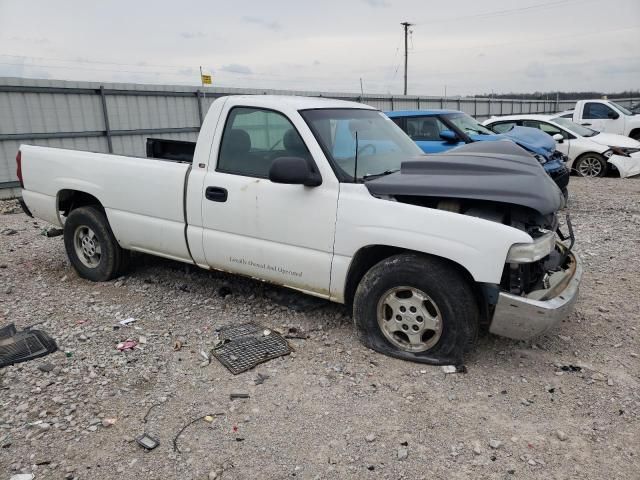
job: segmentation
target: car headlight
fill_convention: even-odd
[[[625,148],[614,146],[609,146],[611,154],[607,156],[607,152],[605,152],[605,155],[608,159],[612,154],[623,156],[630,156],[629,152]]]
[[[539,260],[549,255],[554,250],[556,242],[554,232],[547,231],[543,235],[537,238],[531,243],[518,243],[512,245],[507,255],[506,263],[531,263]]]

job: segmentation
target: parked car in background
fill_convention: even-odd
[[[569,118],[583,126],[602,132],[617,134],[627,136],[640,141],[640,116],[628,109],[611,100],[581,100],[576,103],[575,108],[569,111],[559,113],[558,116]]]
[[[519,127],[499,136],[485,127],[472,117],[461,111],[449,110],[435,110],[385,112],[394,122],[408,134],[425,153],[439,153],[466,144],[475,142],[507,140],[514,142],[537,158],[547,173],[556,183],[566,197],[568,196],[569,171],[565,168],[565,158],[556,148],[555,142],[535,129]]]
[[[640,103],[637,103],[633,105],[628,109],[635,115],[640,115]]]
[[[26,213],[64,228],[64,244],[71,263],[81,277],[94,281],[108,281],[124,272],[130,251],[142,252],[212,269],[240,274],[295,289],[351,307],[360,340],[367,346],[382,353],[420,362],[458,365],[477,336],[479,325],[486,324],[493,333],[519,339],[534,337],[567,317],[576,303],[582,270],[579,260],[558,238],[558,214],[564,203],[561,193],[533,157],[511,142],[484,142],[428,158],[389,118],[371,107],[356,103],[308,97],[254,95],[217,98],[209,108],[192,155],[189,145],[149,144],[150,153],[170,160],[132,157],[22,144],[15,160]],[[336,132],[351,132],[349,152],[337,147]],[[574,235],[567,221],[572,246]]]
[[[557,149],[568,157],[567,167],[582,176],[591,177],[600,177],[606,175],[609,163],[618,169],[622,178],[640,173],[640,142],[625,136],[600,132],[580,125],[563,116],[532,114],[525,114],[492,118],[482,123],[495,133],[505,134],[521,126],[539,129],[554,138],[557,142]]]

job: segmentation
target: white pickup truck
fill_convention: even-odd
[[[575,122],[601,132],[616,134],[630,137],[636,140],[640,141],[640,115],[636,115],[626,108],[611,100],[579,100],[572,111],[563,112],[560,116],[572,119]]]
[[[579,261],[560,240],[556,213],[563,205],[563,195],[534,158],[511,142],[482,142],[428,157],[384,114],[366,105],[327,99],[268,96],[231,96],[215,100],[202,126],[191,163],[22,145],[16,159],[25,212],[64,228],[64,242],[69,259],[80,276],[95,281],[108,281],[124,272],[130,251],[142,252],[278,284],[351,306],[356,327],[364,344],[383,353],[424,363],[457,363],[472,344],[482,323],[496,334],[521,339],[537,335],[567,316],[575,303],[582,271]]]

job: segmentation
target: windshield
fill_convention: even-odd
[[[325,152],[330,158],[341,181],[351,180],[398,170],[402,162],[417,156],[424,155],[421,149],[390,119],[381,112],[375,110],[355,109],[317,109],[299,111],[307,123]],[[357,152],[357,172],[354,172]]]
[[[625,115],[633,115],[633,113],[624,107],[614,102],[610,101],[608,103],[616,108],[620,111]]]
[[[574,122],[566,118],[562,117],[557,117],[550,120],[559,125],[573,133],[579,136],[586,137],[590,137],[598,134],[599,132],[585,127]]]
[[[455,125],[458,128],[468,135],[473,134],[493,135],[494,133],[476,121],[475,119],[464,113],[457,113],[455,114],[449,114],[445,115],[445,118]]]

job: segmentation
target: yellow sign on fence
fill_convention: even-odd
[[[212,83],[212,76],[210,75],[203,75],[205,74],[201,75],[202,84],[205,85],[211,85]]]

